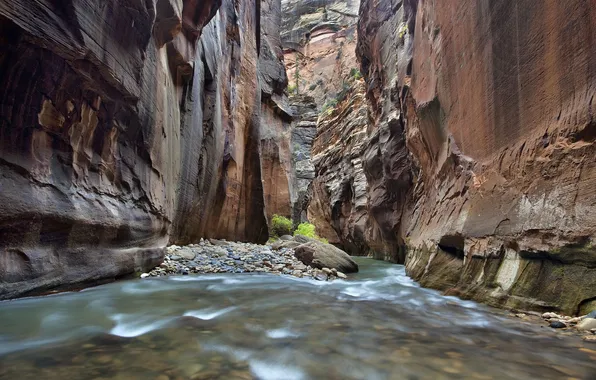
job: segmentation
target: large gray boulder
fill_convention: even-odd
[[[344,273],[353,273],[359,270],[358,266],[346,252],[332,245],[316,241],[310,241],[295,248],[295,257],[306,265],[309,265],[314,268],[333,268]]]

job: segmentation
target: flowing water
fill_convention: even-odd
[[[83,291],[0,303],[0,379],[303,379],[523,379],[596,378],[596,347],[584,346],[579,338],[561,336],[548,329],[511,319],[503,313],[469,301],[463,301],[420,287],[405,275],[403,267],[365,259],[358,259],[362,271],[347,281],[322,282],[270,275],[233,274],[171,277],[113,283]]]

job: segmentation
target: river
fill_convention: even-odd
[[[0,379],[261,379],[265,380],[302,379],[523,379],[596,378],[596,347],[584,348],[580,338],[560,335],[548,328],[525,323],[508,317],[505,312],[422,288],[406,276],[403,266],[357,258],[361,271],[346,281],[324,282],[265,274],[241,274],[178,276],[117,282],[76,292],[0,302]]]

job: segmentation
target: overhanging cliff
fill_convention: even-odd
[[[272,124],[288,125],[284,93],[287,81],[282,61],[279,27],[280,1],[127,0],[104,2],[1,1],[0,90],[0,299],[62,286],[111,278],[154,266],[162,260],[164,246],[169,242],[186,244],[205,236],[250,241],[267,240],[267,215],[279,207],[291,208],[289,194],[270,190],[271,184],[290,183],[289,164],[276,154],[276,146],[290,143],[279,134],[267,134]],[[263,19],[274,28],[261,27]]]

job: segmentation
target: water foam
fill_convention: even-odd
[[[193,311],[189,311],[184,314],[184,316],[188,316],[203,320],[211,320],[228,313],[238,308],[236,307],[229,307],[222,309],[218,310],[213,308],[209,308],[201,310]]]
[[[267,331],[267,333],[266,333],[268,337],[273,339],[294,338],[299,337],[300,335],[288,329],[280,328],[281,329],[276,329]]]
[[[110,330],[110,334],[122,337],[136,337],[161,328],[172,320],[171,318],[158,320],[152,320],[145,318],[141,318],[139,321],[139,315],[123,314],[117,314],[111,317],[116,322],[116,326]]]

